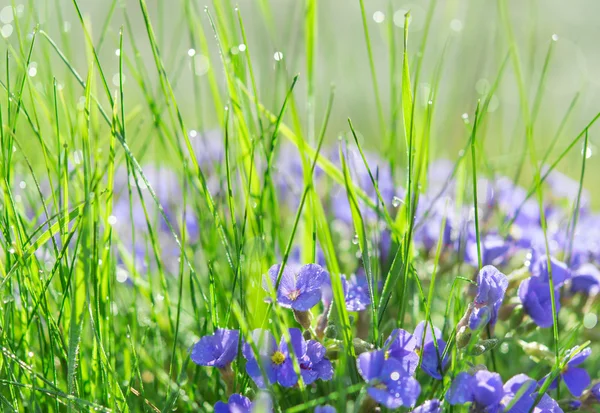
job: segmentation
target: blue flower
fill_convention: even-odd
[[[277,299],[277,303],[284,308],[290,308],[299,311],[308,311],[320,301],[321,297],[321,287],[324,281],[328,278],[329,274],[320,266],[316,264],[308,264],[302,266],[296,271],[287,265],[283,270],[276,293]],[[263,284],[263,288],[267,291],[277,286],[277,278],[280,270],[281,264],[275,264],[268,271],[269,278],[265,277]]]
[[[600,272],[594,264],[588,263],[582,265],[575,271],[571,280],[571,291],[584,293],[586,294],[590,294],[600,289]]]
[[[441,413],[442,411],[442,405],[440,401],[436,399],[431,399],[433,400],[428,400],[426,401],[421,405],[415,408],[412,412],[413,413]]]
[[[294,345],[294,350],[300,366],[300,370],[304,383],[308,385],[319,379],[329,381],[333,376],[333,367],[331,363],[325,356],[326,351],[323,345],[317,341],[313,340],[305,341],[298,329],[290,329],[290,333],[292,337],[292,342]]]
[[[260,393],[257,397],[254,403],[252,402],[246,397],[240,394],[232,394],[229,398],[227,404],[219,401],[214,405],[214,413],[270,413],[273,411],[270,397],[264,393]]]
[[[348,311],[364,311],[371,303],[368,282],[364,272],[360,272],[350,276],[349,280],[342,273],[341,280],[345,298],[346,307]],[[322,300],[325,307],[329,307],[333,300],[333,296],[331,284],[331,280],[328,276],[324,281],[321,289],[322,293]]]
[[[427,324],[427,330],[424,338],[423,335],[425,328],[426,322],[422,321],[415,327],[414,335],[416,342],[416,346],[415,351],[421,354],[421,368],[430,376],[438,380],[442,379],[441,372],[445,371],[450,358],[446,355],[442,361],[441,358],[446,346],[445,342],[442,338],[442,332],[434,326],[432,335],[431,327]],[[436,341],[437,343],[437,350],[436,347]]]
[[[459,373],[455,378],[446,394],[446,400],[452,405],[472,403],[481,410],[492,412],[498,411],[500,407],[499,405],[504,393],[502,381],[499,374],[490,372],[486,370],[479,370],[474,375],[464,372]]]
[[[202,366],[212,366],[220,368],[224,368],[230,364],[236,357],[238,353],[239,330],[217,329],[213,335],[205,336],[200,339],[194,346],[191,353],[191,358],[193,362]]]
[[[497,319],[497,315],[503,300],[508,284],[508,280],[504,274],[491,265],[487,265],[480,270],[477,277],[477,294],[472,306],[472,311],[469,318],[469,329],[476,330],[485,326],[488,322],[493,326]]]
[[[369,352],[360,354],[357,360],[357,366],[360,374],[369,385],[367,392],[372,399],[390,409],[395,409],[401,406],[411,407],[415,404],[421,390],[418,382],[400,361],[394,358],[386,358],[386,353],[382,350]]]
[[[252,410],[252,404],[250,400],[246,397],[239,394],[232,394],[229,398],[227,404],[219,401],[215,404],[214,409],[214,413],[250,413]]]
[[[592,386],[592,387],[590,390],[590,392],[594,398],[595,398],[596,402],[600,403],[600,382],[599,382]]]
[[[332,406],[328,405],[324,405],[322,406],[317,406],[314,411],[314,413],[335,413],[337,412],[335,408]]]
[[[298,377],[294,370],[293,365],[288,348],[288,343],[282,338],[278,347],[274,337],[269,331],[258,329],[251,332],[251,340],[256,346],[259,354],[255,355],[250,344],[246,342],[243,347],[242,352],[247,361],[246,366],[246,370],[248,374],[254,381],[258,387],[262,388],[266,387],[263,375],[263,371],[270,384],[278,383],[285,387],[292,387],[297,383]],[[300,330],[296,329],[290,329],[290,333],[293,347],[300,346],[299,340],[302,336]]]
[[[586,348],[570,360],[569,360],[564,368],[560,373],[560,377],[564,382],[571,394],[576,397],[582,396],[583,391],[591,384],[591,379],[586,370],[577,366],[581,365],[591,354],[591,348]],[[549,389],[553,389],[557,387],[558,383],[558,377],[550,384]],[[547,380],[549,376],[545,376],[542,382]]]
[[[548,265],[548,260],[546,255],[541,255],[531,267],[532,276],[528,279],[522,281],[519,287],[518,294],[525,311],[537,325],[543,328],[553,326],[552,303],[551,298]],[[570,276],[570,272],[565,264],[551,257],[551,266],[554,285],[556,312],[560,311],[560,297],[559,288]]]
[[[504,384],[503,389],[505,394],[502,400],[502,404],[506,413],[528,413],[534,404],[538,396],[536,381],[524,374],[518,374],[510,379]],[[556,402],[548,395],[544,394],[534,409],[533,413],[557,413],[562,411]],[[514,400],[518,396],[518,400]]]
[[[491,265],[498,266],[504,264],[509,257],[513,249],[513,245],[510,239],[501,236],[495,233],[488,233],[482,237],[480,246],[482,258],[482,265]],[[470,232],[467,237],[465,249],[465,261],[473,266],[478,267],[479,263],[477,247],[477,240],[475,232]]]
[[[396,359],[410,375],[414,375],[419,363],[419,357],[417,353],[417,346],[420,345],[412,334],[402,329],[394,329],[386,340],[383,347],[387,349],[384,354],[386,359]]]

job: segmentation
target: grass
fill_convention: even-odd
[[[420,372],[421,400],[443,397],[454,375],[480,363],[507,379],[523,371],[535,379],[564,370],[567,349],[594,348],[587,366],[599,365],[598,326],[584,326],[581,313],[598,314],[598,300],[570,296],[550,330],[513,322],[517,315],[473,336],[466,351],[457,346],[457,326],[472,299],[468,292],[477,270],[465,261],[463,244],[451,253],[444,241],[446,226],[464,209],[474,210],[469,225],[476,237],[477,267],[483,267],[483,243],[488,232],[511,233],[514,217],[491,224],[482,206],[486,195],[479,190],[480,180],[506,175],[525,188],[518,212],[535,196],[547,252],[552,248],[546,208],[549,202],[566,202],[568,245],[560,258],[571,264],[585,193],[598,169],[593,152],[593,130],[600,113],[580,116],[585,89],[572,91],[561,116],[548,107],[551,71],[558,52],[553,38],[538,69],[523,66],[524,45],[515,33],[512,9],[499,0],[491,31],[497,30],[497,50],[487,56],[493,67],[474,71],[495,73],[485,92],[475,97],[460,87],[479,78],[464,79],[454,69],[456,52],[467,48],[466,41],[448,35],[445,6],[435,0],[397,19],[392,1],[381,7],[389,21],[379,26],[370,19],[372,5],[361,0],[342,12],[353,19],[361,41],[352,50],[352,59],[362,61],[338,77],[328,75],[337,62],[331,56],[352,40],[334,36],[324,21],[330,17],[329,6],[310,0],[286,9],[266,0],[237,7],[232,1],[216,1],[206,6],[187,0],[172,4],[110,2],[101,6],[102,16],[91,15],[89,3],[38,0],[21,9],[11,1],[13,33],[0,41],[4,63],[0,69],[0,129],[2,201],[0,205],[0,402],[2,411],[83,411],[124,412],[209,411],[235,391],[254,399],[258,391],[246,373],[241,353],[233,365],[233,381],[225,382],[217,370],[196,366],[188,356],[195,341],[219,328],[238,328],[245,338],[253,328],[268,328],[278,337],[297,324],[292,312],[264,301],[263,276],[273,264],[283,262],[275,289],[286,264],[322,262],[331,275],[333,298],[328,324],[336,334],[323,340],[336,366],[333,379],[293,388],[269,387],[277,411],[300,412],[328,403],[342,412],[364,410],[368,397],[355,358],[367,341],[380,349],[394,327],[411,331],[420,320],[440,328],[447,347],[435,351],[452,359],[440,382]],[[343,274],[353,274],[363,268],[371,304],[363,314],[349,312],[344,304]],[[555,201],[547,182],[558,169],[578,174],[575,199]],[[440,156],[452,159],[449,179],[438,183],[427,172]],[[427,252],[417,236],[432,219],[440,219]],[[297,26],[303,37],[286,41],[281,22]],[[498,96],[508,98],[516,89],[518,105],[491,105]],[[347,222],[335,215],[341,201],[350,208]],[[516,278],[522,263],[510,262],[505,272]],[[41,5],[56,9],[55,20],[45,20]],[[394,194],[404,200],[399,204],[388,193],[388,168]],[[379,249],[385,235],[390,238],[387,256]],[[516,306],[516,289],[504,304]],[[76,19],[67,33],[65,15]],[[368,327],[364,334],[358,330],[366,316]],[[553,311],[559,302],[550,288]],[[553,398],[568,397],[560,387]],[[483,10],[470,4],[474,16]],[[475,114],[460,120],[461,112]]]

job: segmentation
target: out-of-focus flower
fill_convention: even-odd
[[[442,406],[440,401],[436,399],[431,399],[433,400],[428,400],[426,401],[421,405],[415,408],[412,412],[415,413],[441,413],[442,411]]]
[[[213,366],[219,368],[225,368],[234,360],[238,353],[239,330],[217,329],[214,334],[202,337],[194,346],[191,353],[191,357],[192,361],[201,366]]]
[[[525,311],[538,326],[545,328],[552,326],[553,322],[552,305],[550,288],[550,280],[547,256],[541,255],[531,267],[532,278],[522,281],[519,287],[518,294]],[[570,272],[565,264],[551,257],[551,262],[552,276],[554,285],[556,312],[560,311],[560,297],[559,288],[570,276]]]
[[[296,271],[288,266],[284,267],[280,280],[279,286],[277,287],[277,278],[280,270],[281,264],[276,264],[271,267],[268,272],[268,279],[266,276],[263,282],[263,288],[268,292],[273,288],[277,288],[276,295],[278,304],[285,308],[290,308],[299,311],[308,311],[320,301],[321,297],[321,287],[324,281],[329,278],[329,274],[320,266],[316,264],[310,264],[304,265]]]
[[[536,381],[524,374],[518,374],[507,381],[503,386],[504,396],[502,399],[502,405],[506,413],[525,413],[530,411],[538,396]],[[562,411],[557,403],[545,393],[533,410],[534,413],[558,413]]]
[[[469,328],[472,330],[480,329],[488,323],[494,325],[497,319],[498,311],[500,309],[508,283],[506,276],[493,266],[487,265],[480,270],[477,277],[477,294],[473,303],[469,320]]]
[[[560,373],[560,377],[564,382],[571,394],[576,397],[581,396],[584,391],[591,383],[591,379],[586,370],[577,366],[581,365],[591,354],[591,348],[586,348],[570,360],[567,363],[564,369]],[[549,389],[554,389],[558,384],[558,377],[550,384]],[[543,382],[549,379],[548,375],[541,381]]]
[[[510,238],[503,237],[495,233],[490,233],[483,236],[481,240],[481,251],[482,265],[490,265],[499,266],[505,263],[514,247]],[[476,234],[473,232],[467,237],[465,249],[465,261],[473,266],[478,267],[479,263],[477,248],[477,241]]]
[[[571,280],[571,291],[589,294],[597,293],[600,289],[600,270],[593,264],[587,263],[582,265],[575,271]]]
[[[403,406],[410,407],[414,405],[420,393],[420,386],[418,382],[401,362],[391,357],[386,360],[386,353],[382,350],[379,350],[360,354],[357,360],[358,371],[363,378],[369,385],[367,392],[372,399],[390,409],[395,409]]]
[[[482,411],[494,412],[499,410],[500,401],[504,395],[502,380],[499,374],[490,372],[486,370],[478,370],[474,375],[464,372],[459,373],[454,379],[450,388],[446,394],[446,400],[452,405],[464,404],[470,402]]]
[[[347,311],[364,311],[371,303],[369,291],[368,281],[363,271],[359,272],[359,273],[351,275],[349,279],[344,275],[341,275],[341,280],[345,298]],[[331,280],[327,276],[322,285],[322,300],[326,309],[332,303],[333,299]]]
[[[332,406],[328,405],[324,405],[322,406],[317,406],[314,411],[314,413],[335,413],[337,412],[335,408]]]
[[[246,397],[240,394],[232,394],[229,398],[227,403],[219,401],[215,404],[214,409],[215,413],[252,413],[252,402]]]

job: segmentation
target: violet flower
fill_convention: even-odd
[[[213,366],[219,368],[226,368],[236,357],[238,353],[239,330],[217,329],[214,334],[202,337],[194,346],[191,353],[191,358],[194,363],[203,366]]]
[[[285,387],[292,387],[297,383],[298,377],[293,367],[288,348],[288,343],[282,338],[278,347],[276,341],[270,332],[266,330],[256,329],[251,334],[252,342],[256,345],[258,352],[256,357],[250,344],[244,343],[242,352],[247,361],[246,366],[246,370],[248,374],[254,381],[259,388],[266,388],[263,375],[263,371],[269,383],[273,384],[277,382]],[[294,341],[298,340],[295,334],[290,333],[292,338],[292,345],[295,346]]]
[[[580,397],[584,391],[591,383],[591,378],[586,370],[577,366],[581,365],[591,354],[592,352],[591,348],[586,348],[570,360],[567,363],[563,370],[561,371],[559,376],[550,384],[549,389],[557,388],[559,377],[564,381],[567,388],[572,395],[576,397]],[[549,376],[545,376],[541,383],[547,381]]]
[[[438,328],[434,327],[432,332],[431,328],[427,323],[425,338],[423,335],[426,325],[426,321],[422,321],[415,327],[414,335],[416,342],[416,346],[415,351],[421,354],[421,369],[426,372],[429,376],[438,380],[442,380],[442,372],[446,370],[449,360],[448,354],[443,360],[440,360],[443,353],[446,347],[446,343],[442,338],[442,333]]]
[[[468,320],[470,330],[476,330],[481,328],[489,322],[492,326],[496,323],[498,312],[502,304],[506,290],[508,286],[508,280],[504,274],[491,265],[487,265],[480,270],[477,277],[477,294],[472,305],[472,310]]]
[[[382,350],[377,350],[360,354],[357,360],[357,365],[359,373],[369,385],[367,392],[372,399],[390,409],[395,409],[403,406],[410,407],[414,405],[420,393],[420,386],[418,382],[405,367],[401,362],[391,357],[386,360],[386,353]]]
[[[582,265],[575,271],[571,280],[571,292],[579,292],[591,295],[598,292],[600,289],[600,270],[593,264],[587,263]]]
[[[500,411],[500,402],[504,394],[503,386],[501,378],[499,374],[490,372],[486,370],[481,370],[472,375],[468,373],[464,372],[459,373],[454,379],[449,390],[446,392],[446,399],[451,405],[455,405],[469,403],[473,403],[478,410],[489,412],[493,412]]]
[[[534,404],[538,396],[536,381],[524,374],[518,374],[507,381],[503,386],[504,396],[501,401],[506,413],[528,413]],[[534,413],[557,413],[562,411],[556,402],[545,393],[533,410]],[[525,385],[526,389],[522,389]],[[514,400],[518,396],[518,400]]]
[[[240,394],[232,394],[229,398],[227,403],[219,401],[215,404],[214,409],[214,413],[252,413],[252,402],[246,397]]]
[[[433,400],[428,400],[426,401],[421,405],[415,408],[412,412],[413,413],[441,413],[442,411],[442,405],[440,401],[436,399],[431,399]]]
[[[275,264],[268,271],[269,277],[264,279],[263,288],[268,292],[272,288],[277,288],[276,295],[278,304],[285,308],[290,308],[299,311],[308,311],[320,301],[321,297],[321,287],[323,283],[329,276],[326,270],[316,264],[310,264],[304,265],[296,271],[288,266],[283,269],[278,288],[277,285],[277,278],[280,270],[281,264]]]
[[[335,413],[337,412],[335,408],[333,406],[329,405],[324,405],[322,406],[317,406],[314,411],[314,413]]]

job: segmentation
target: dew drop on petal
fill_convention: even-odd
[[[396,371],[395,371],[391,373],[390,378],[394,381],[395,381],[399,380],[400,376],[400,374]]]

